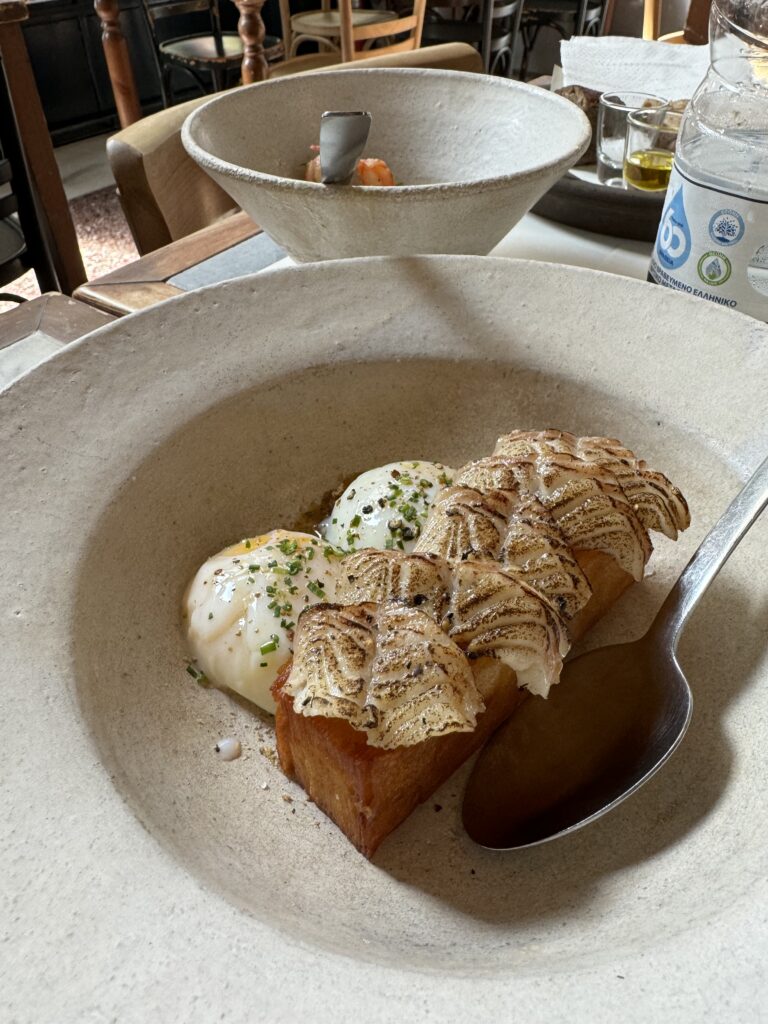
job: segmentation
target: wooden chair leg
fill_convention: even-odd
[[[62,292],[69,294],[87,279],[73,222],[54,154],[51,140],[22,32],[20,22],[27,18],[26,5],[18,4],[19,11],[14,20],[0,21],[0,52],[8,93],[13,110],[20,144],[23,149],[31,188],[39,207],[37,220],[48,240],[48,250]]]
[[[509,77],[512,77],[514,64],[514,53],[518,38],[522,39],[521,27],[524,8],[525,4],[525,0],[518,0],[518,4],[513,23],[512,36],[510,44],[510,56]]]
[[[588,6],[589,0],[580,0],[574,29],[574,33],[576,36],[580,36],[584,34],[587,16]]]
[[[102,41],[111,85],[121,127],[125,127],[141,119],[142,113],[135,80],[126,42],[121,30],[119,14],[119,0],[94,0],[94,6],[102,28]]]
[[[599,35],[610,34],[612,29],[614,13],[615,13],[616,0],[605,0],[602,10],[600,24]]]
[[[660,32],[661,14],[661,0],[644,0],[643,23],[642,38],[646,40],[657,40]]]
[[[168,108],[173,105],[172,78],[173,69],[170,63],[160,63],[160,84],[162,104],[164,108]]]
[[[481,13],[482,21],[482,34],[481,53],[483,60],[484,71],[488,75],[491,71],[491,55],[492,35],[493,19],[495,3],[494,0],[484,0]]]
[[[261,10],[266,0],[234,0],[240,14],[238,22],[238,30],[243,46],[242,77],[243,85],[267,79],[269,72],[268,64],[264,55],[263,43],[265,34],[265,28],[261,15]]]
[[[524,29],[522,33],[523,43],[523,53],[521,67],[521,79],[524,83],[528,72],[529,60],[536,43],[542,25],[538,23],[534,25],[532,33],[529,35]]]

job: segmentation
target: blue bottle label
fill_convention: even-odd
[[[650,267],[650,275],[656,282],[743,312],[768,322],[768,202],[717,188],[692,178],[675,163],[671,176]]]

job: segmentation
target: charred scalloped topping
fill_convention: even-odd
[[[345,718],[354,728],[366,730],[369,744],[387,749],[417,743],[427,736],[438,736],[447,732],[470,731],[476,726],[476,715],[484,709],[468,660],[457,645],[433,618],[416,608],[395,602],[385,604],[317,605],[302,614],[292,668],[283,690],[294,698],[294,709],[304,714]]]
[[[641,579],[652,550],[649,529],[673,538],[690,524],[689,510],[680,490],[615,440],[547,430],[538,432],[518,431],[499,438],[493,455],[465,465],[434,500],[414,551],[366,549],[349,554],[341,561],[336,604],[320,604],[303,611],[297,622],[292,669],[284,688],[298,714],[340,717],[367,734],[368,744],[386,749],[415,744],[446,733],[472,730],[483,706],[471,670],[472,658],[496,657],[514,670],[518,685],[543,696],[558,679],[568,643],[566,623],[588,603],[592,590],[574,555],[579,551],[604,552],[635,580]]]

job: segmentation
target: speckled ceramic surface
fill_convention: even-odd
[[[462,834],[458,812],[466,765],[367,862],[272,764],[270,725],[243,706],[187,676],[179,606],[185,585],[202,559],[232,540],[280,525],[351,472],[403,457],[458,463],[487,451],[506,428],[551,426],[618,436],[678,482],[691,502],[695,524],[677,545],[658,540],[651,578],[628,593],[588,640],[592,644],[638,635],[694,547],[767,447],[768,329],[742,316],[638,282],[557,266],[463,256],[320,264],[265,273],[179,298],[118,322],[57,355],[0,396],[3,640],[0,913],[0,1019],[7,1023],[470,1021],[696,1023],[757,1020],[766,980],[766,819],[768,763],[768,520],[747,537],[697,611],[680,650],[696,699],[692,729],[670,764],[635,797],[593,826],[563,841],[511,854],[484,852]],[[215,757],[214,743],[228,734],[242,741],[243,757],[227,764]]]
[[[587,147],[591,132],[585,115],[573,104],[545,90],[497,77],[427,69],[353,69],[282,78],[220,95],[196,110],[186,121],[181,137],[190,155],[296,260],[438,252],[487,254]],[[325,186],[302,181],[310,144],[318,142],[320,115],[327,109],[370,110],[373,120],[365,155],[383,158],[391,165],[398,186],[391,188]]]

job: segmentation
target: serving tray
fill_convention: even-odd
[[[636,240],[654,242],[665,199],[666,192],[646,193],[633,189],[614,188],[584,179],[569,171],[537,202],[531,211],[547,219],[584,230]]]

